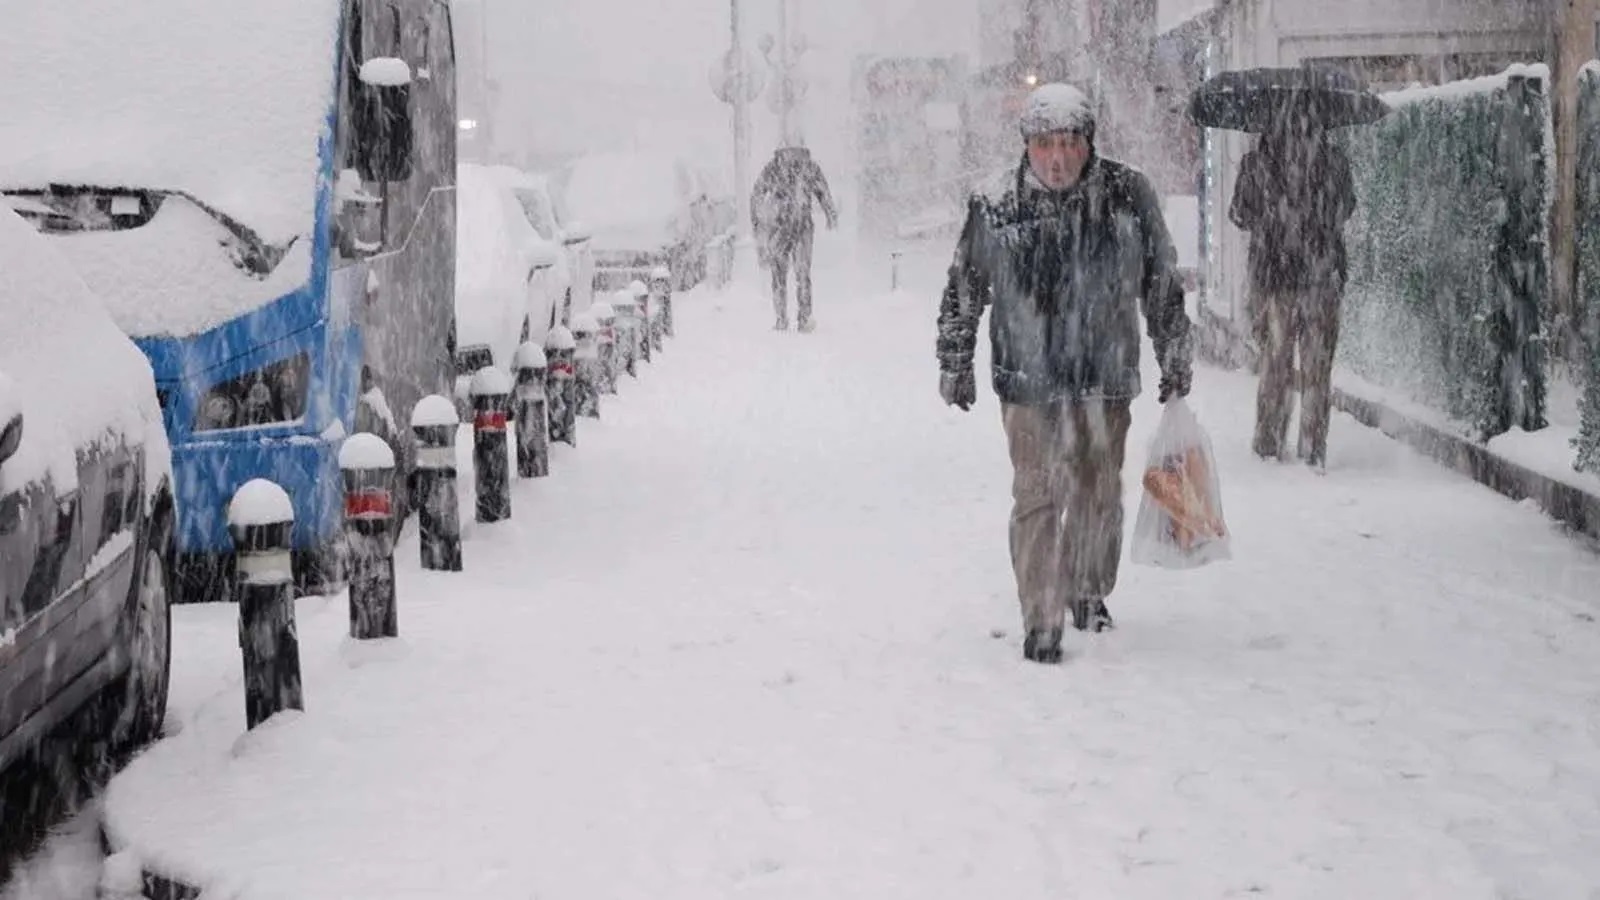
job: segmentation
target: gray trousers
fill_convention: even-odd
[[[1076,602],[1105,599],[1115,587],[1120,563],[1123,525],[1122,471],[1131,416],[1129,400],[1085,400],[1036,406],[1002,405],[1002,415],[1014,472],[1010,548],[1025,628],[1029,630],[1063,629],[1067,610]]]
[[[1332,285],[1303,291],[1264,292],[1255,298],[1251,324],[1262,358],[1253,449],[1258,456],[1280,458],[1284,457],[1287,428],[1297,389],[1301,396],[1301,411],[1297,456],[1314,465],[1324,465],[1332,405],[1331,380],[1337,344],[1342,291]],[[1298,385],[1296,375],[1296,349],[1299,353]]]
[[[796,277],[796,297],[799,321],[804,324],[812,318],[812,285],[811,270],[815,229],[808,227],[786,233],[781,231],[773,240],[770,262],[774,307],[779,323],[788,322],[787,284],[789,268],[793,267]]]

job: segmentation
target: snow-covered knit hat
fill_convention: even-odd
[[[1036,88],[1029,97],[1020,121],[1021,134],[1025,140],[1035,136],[1055,132],[1068,132],[1082,135],[1092,143],[1096,127],[1095,117],[1088,97],[1076,87],[1063,83],[1047,83]]]

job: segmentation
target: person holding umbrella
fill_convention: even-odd
[[[1388,113],[1387,105],[1341,72],[1315,69],[1270,69],[1223,73],[1196,92],[1190,115],[1200,125],[1260,133],[1258,144],[1242,160],[1229,213],[1230,221],[1251,235],[1248,251],[1249,286],[1246,305],[1254,338],[1262,356],[1253,451],[1264,459],[1283,459],[1294,393],[1297,349],[1302,407],[1296,456],[1318,470],[1324,469],[1332,401],[1331,379],[1348,264],[1342,231],[1357,205],[1348,157],[1330,137],[1330,128],[1369,123]]]
[[[966,412],[977,401],[973,358],[983,311],[990,310],[991,372],[1013,468],[1010,549],[1025,631],[1022,653],[1030,662],[1059,663],[1067,609],[1078,630],[1099,632],[1114,625],[1105,601],[1117,583],[1123,535],[1123,467],[1133,399],[1141,393],[1141,310],[1161,373],[1159,401],[1188,395],[1192,376],[1191,334],[1175,252],[1154,187],[1141,172],[1095,153],[1096,119],[1086,95],[1068,84],[1046,84],[1031,93],[1019,125],[1025,149],[1018,167],[994,192],[972,196],[939,310],[937,348],[942,400]]]
[[[1253,451],[1264,459],[1283,459],[1294,390],[1296,351],[1299,355],[1301,410],[1297,457],[1319,470],[1324,467],[1332,401],[1331,382],[1343,291],[1348,273],[1343,227],[1356,208],[1353,179],[1345,152],[1329,139],[1329,133],[1303,117],[1292,117],[1262,136],[1256,148],[1244,156],[1229,213],[1232,223],[1251,234],[1248,256],[1250,283],[1247,306],[1254,338],[1262,354]]]

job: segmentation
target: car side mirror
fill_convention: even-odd
[[[367,259],[382,250],[383,207],[381,198],[368,192],[362,183],[360,175],[352,168],[340,171],[335,188],[335,218],[334,225],[335,243],[340,253],[347,259]]]
[[[402,60],[390,56],[370,59],[362,65],[360,72],[361,85],[356,98],[353,120],[355,132],[355,162],[362,179],[373,182],[403,182],[410,178],[414,160],[414,132],[411,104],[411,67]]]
[[[6,424],[0,432],[0,464],[3,464],[15,455],[20,446],[23,430],[23,418],[21,413],[16,413]]]

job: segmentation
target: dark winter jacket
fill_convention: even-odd
[[[802,233],[814,229],[812,207],[813,198],[821,205],[830,224],[837,220],[837,213],[827,180],[806,147],[780,148],[763,169],[754,185],[751,201],[751,218],[757,237],[789,244]]]
[[[1244,156],[1229,213],[1234,224],[1252,234],[1247,257],[1252,285],[1256,292],[1299,291],[1327,285],[1341,290],[1347,277],[1347,258],[1342,229],[1357,205],[1348,157],[1326,137],[1289,142],[1269,141]]]
[[[993,306],[990,322],[993,386],[1002,403],[1034,404],[1066,399],[1130,399],[1141,393],[1139,316],[1142,309],[1162,373],[1186,372],[1191,363],[1190,330],[1174,249],[1153,187],[1141,173],[1116,161],[1093,157],[1077,185],[1061,192],[1049,191],[1029,175],[1026,159],[999,200],[974,195],[941,303],[937,349],[942,371],[961,374],[972,368],[978,323],[986,306]]]

